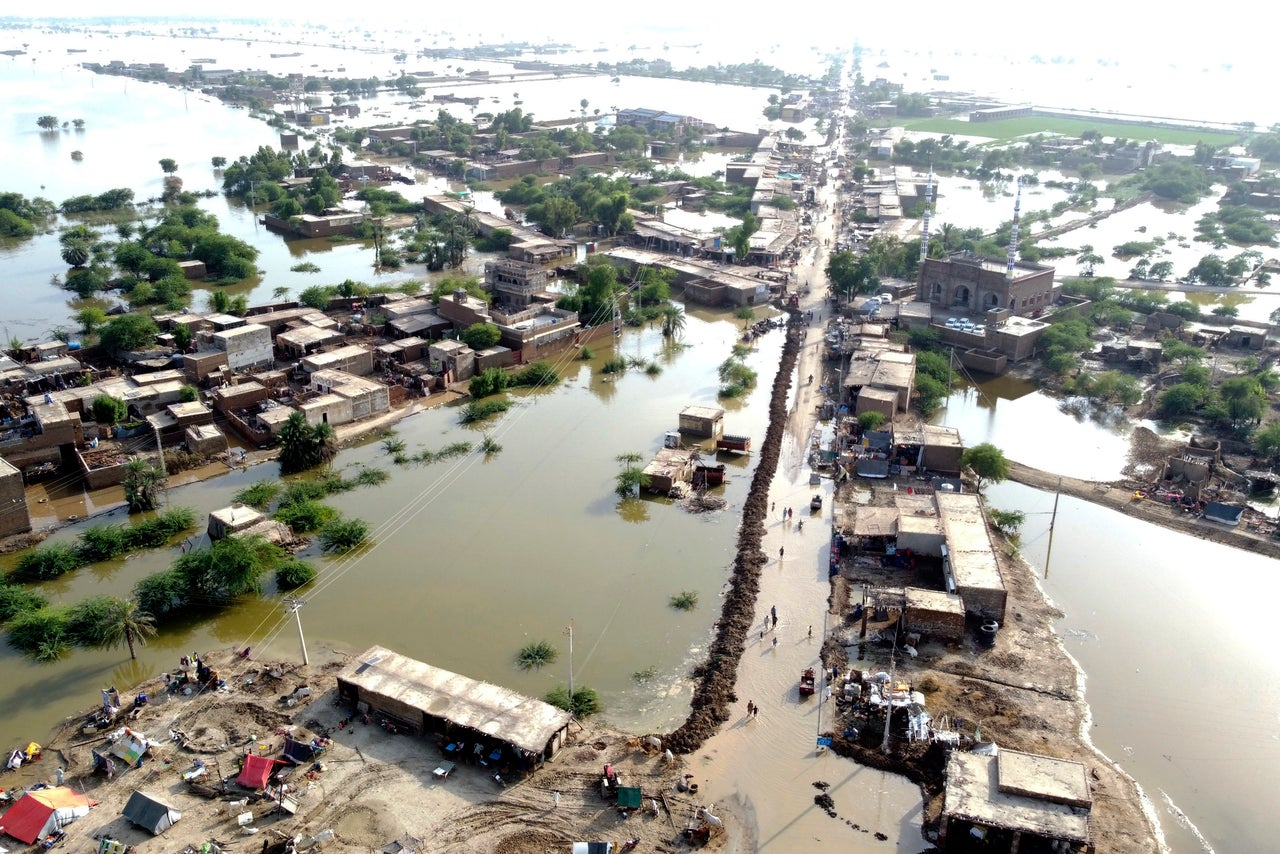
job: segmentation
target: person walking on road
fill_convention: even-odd
[[[783,558],[785,553],[785,547],[780,547],[779,554],[780,562]]]
[[[553,809],[557,809],[559,804],[561,795],[558,790],[553,792]]]
[[[773,649],[775,654],[779,643],[777,636],[774,636],[772,643]]]

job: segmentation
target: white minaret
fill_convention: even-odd
[[[925,204],[923,213],[920,264],[923,264],[928,254],[930,234],[930,220],[933,198],[933,174],[931,164],[925,191]]]
[[[1021,183],[1020,176],[1017,180],[1014,214],[1007,256],[1006,278],[1011,280],[1014,276],[1014,269],[1017,258],[1020,216],[1020,201]]]

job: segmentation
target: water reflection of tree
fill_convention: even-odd
[[[643,523],[649,521],[648,502],[640,498],[624,498],[617,503],[617,511],[620,518],[624,521],[635,524]]]

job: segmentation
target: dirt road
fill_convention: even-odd
[[[1155,499],[1134,500],[1135,483],[1130,481],[1098,482],[1056,475],[1011,461],[1009,480],[1046,491],[1060,490],[1062,494],[1101,505],[1133,517],[1204,539],[1280,559],[1280,543],[1263,536],[1256,535],[1245,529],[1231,528],[1197,518],[1183,511],[1176,505],[1169,505]]]

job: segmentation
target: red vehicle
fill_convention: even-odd
[[[815,694],[815,673],[813,668],[806,668],[801,675],[799,683],[799,693],[802,697]]]

